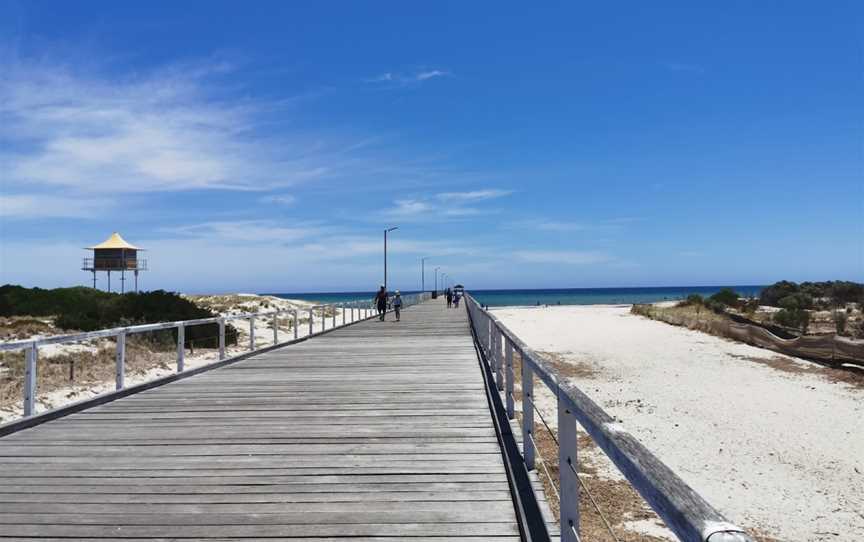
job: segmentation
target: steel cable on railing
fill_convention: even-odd
[[[621,542],[615,534],[610,523],[597,502],[587,485],[577,471],[572,463],[568,463],[568,466],[574,474],[597,512],[609,533],[615,542]],[[560,449],[560,444],[554,432],[544,418],[539,408],[530,395],[526,395],[526,397],[533,407],[533,409],[554,442]],[[545,465],[545,460],[542,455],[538,453],[540,459],[552,487],[555,491],[560,506],[560,494],[558,488],[555,487],[554,479],[550,476],[548,470]],[[535,450],[539,449],[531,433],[528,434],[531,439],[534,446]]]

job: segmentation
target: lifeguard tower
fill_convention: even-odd
[[[82,270],[89,271],[93,273],[93,288],[96,289],[96,271],[103,271],[107,273],[107,290],[111,292],[111,271],[120,271],[121,293],[125,293],[125,275],[126,271],[134,272],[135,292],[138,292],[138,279],[139,271],[147,271],[147,260],[138,258],[138,252],[145,250],[129,243],[115,231],[109,238],[99,244],[85,248],[93,251],[93,258],[83,258]]]

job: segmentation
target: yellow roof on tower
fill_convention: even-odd
[[[114,232],[110,237],[101,243],[87,248],[92,250],[103,249],[120,249],[143,250],[139,247],[134,246],[121,237],[119,233]]]

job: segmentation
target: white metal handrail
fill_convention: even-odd
[[[534,396],[533,384],[535,374],[557,398],[558,421],[561,542],[575,542],[579,540],[579,481],[577,475],[577,421],[681,541],[696,542],[752,542],[750,536],[739,527],[730,522],[575,385],[567,384],[544,358],[532,350],[490,312],[482,308],[472,296],[466,295],[466,304],[474,332],[499,391],[505,391],[505,406],[508,419],[514,419],[514,386],[513,351],[519,352],[521,359],[523,461],[528,470],[535,469],[536,447],[533,437],[534,427]]]
[[[36,414],[38,350],[39,346],[77,342],[105,338],[116,338],[115,389],[122,390],[125,384],[126,337],[131,334],[173,329],[177,328],[176,372],[181,373],[185,369],[185,329],[192,326],[216,323],[219,327],[218,343],[219,361],[225,360],[225,323],[236,320],[249,320],[249,352],[256,351],[255,319],[273,318],[273,345],[278,344],[278,320],[281,315],[293,315],[293,340],[299,339],[298,329],[300,309],[284,309],[264,312],[234,314],[208,318],[127,326],[95,331],[0,343],[0,351],[25,350],[25,366],[23,400],[23,414],[25,418]],[[364,300],[357,300],[348,302],[317,305],[308,308],[309,320],[309,332],[305,337],[311,337],[336,328],[348,325],[377,316],[372,303]],[[421,302],[431,297],[427,292],[402,296],[404,308]],[[316,332],[314,328],[314,312],[321,312],[321,329]],[[328,308],[333,310],[331,325],[328,329],[326,312]],[[338,325],[336,315],[339,309],[342,313],[342,323]]]

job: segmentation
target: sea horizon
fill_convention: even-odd
[[[683,299],[692,294],[710,296],[724,288],[731,288],[743,296],[757,296],[766,285],[719,285],[711,286],[620,287],[586,288],[488,289],[467,290],[481,303],[492,307],[513,306],[561,305],[595,305],[649,303],[671,300]],[[375,292],[371,291],[339,292],[273,293],[260,294],[273,296],[285,299],[294,299],[324,303],[336,303],[367,299],[371,300]],[[404,295],[416,293],[420,290],[401,290]]]

